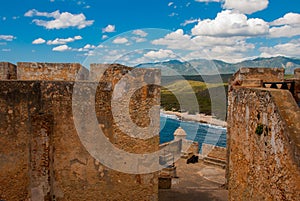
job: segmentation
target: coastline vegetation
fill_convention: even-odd
[[[192,114],[197,112],[215,116],[219,119],[224,120],[226,119],[226,108],[224,108],[224,96],[223,98],[224,93],[218,93],[224,91],[225,91],[226,97],[226,106],[227,104],[227,100],[228,82],[223,82],[213,83],[215,82],[207,83],[202,81],[190,80],[184,80],[174,80],[163,86],[161,90],[161,106],[163,110],[170,111],[188,112]],[[212,101],[211,96],[213,96],[214,106],[214,110],[212,114]],[[199,104],[195,105],[195,99],[196,99]],[[223,101],[222,103],[218,101]]]

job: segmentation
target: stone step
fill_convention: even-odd
[[[222,163],[226,164],[226,160],[224,159],[219,158],[210,156],[207,156],[204,158],[210,161],[221,163]]]
[[[205,164],[216,166],[220,167],[224,169],[226,168],[226,161],[225,161],[221,159],[209,157],[205,157],[203,161],[204,161]]]

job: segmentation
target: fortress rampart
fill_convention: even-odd
[[[227,181],[229,193],[229,200],[300,200],[300,110],[295,100],[298,100],[299,85],[293,83],[300,81],[298,75],[299,69],[295,71],[295,77],[291,80],[284,80],[284,69],[243,68],[234,75],[229,84],[228,106],[227,157]]]
[[[74,94],[75,77],[80,69],[82,73],[79,79],[80,90],[75,93],[80,93],[84,96],[89,96],[88,91],[94,91],[95,97],[90,99],[95,103],[96,116],[99,126],[108,140],[114,147],[127,152],[139,154],[156,152],[159,148],[159,123],[152,127],[144,130],[143,136],[153,136],[146,139],[141,139],[128,136],[115,121],[112,113],[111,102],[115,85],[124,75],[133,69],[116,64],[97,66],[108,67],[104,77],[100,79],[100,83],[91,80],[92,74],[88,75],[88,70],[77,64],[20,63],[16,66],[8,63],[0,63],[1,79],[0,84],[0,199],[7,201],[32,200],[30,201],[53,200],[61,201],[80,200],[158,200],[158,176],[157,172],[145,174],[130,174],[117,171],[105,166],[99,161],[91,156],[80,140],[74,124],[74,115],[72,109],[72,98]],[[130,100],[129,107],[121,104],[119,108],[128,109],[133,122],[140,127],[147,128],[150,122],[150,109],[154,106],[160,104],[160,90],[158,86],[149,85],[136,90]],[[160,71],[152,69],[140,69],[134,79],[126,79],[124,87],[117,90],[123,93],[128,92],[138,82],[145,83],[145,79],[160,79]],[[89,122],[89,115],[87,111],[83,111],[83,117]],[[159,122],[159,110],[153,117],[155,122]],[[90,103],[76,103],[83,106]]]

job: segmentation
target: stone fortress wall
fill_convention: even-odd
[[[80,140],[74,124],[74,117],[72,111],[72,100],[76,75],[80,71],[79,83],[83,89],[77,93],[85,95],[87,91],[94,91],[96,116],[100,127],[109,141],[117,148],[132,153],[151,153],[159,150],[159,123],[155,124],[156,128],[145,130],[144,136],[156,134],[148,139],[141,139],[130,137],[120,129],[113,116],[111,103],[115,86],[126,73],[131,72],[132,68],[114,64],[110,65],[96,64],[91,65],[90,71],[77,64],[20,63],[16,66],[7,62],[1,62],[0,68],[0,199],[8,201],[13,200],[127,200],[158,200],[158,173],[140,174],[131,174],[119,172],[106,167],[102,163],[91,156]],[[300,200],[300,112],[296,101],[300,100],[299,69],[296,69],[294,78],[287,80],[295,83],[294,89],[290,92],[286,90],[266,88],[263,82],[277,82],[279,86],[284,80],[284,70],[279,68],[275,69],[257,68],[243,68],[234,75],[229,84],[228,109],[227,170],[227,182],[230,200]],[[149,116],[152,106],[160,104],[160,88],[154,85],[149,85],[140,88],[134,93],[129,103],[130,117],[135,124],[141,127],[148,127],[151,121]],[[151,69],[141,69],[136,75],[136,80],[122,81],[122,85],[117,89],[120,94],[130,93],[130,89],[138,82],[146,82],[160,79],[159,71]],[[122,113],[126,107],[125,103],[120,102],[120,119],[125,118]],[[104,67],[109,67],[101,79],[97,75]],[[151,116],[157,123],[159,120],[159,109],[156,114]],[[88,114],[83,109],[83,113],[88,121]],[[92,89],[96,86],[97,90]]]
[[[20,80],[48,80],[55,81],[53,80],[60,81],[73,81],[75,80],[77,75],[78,75],[79,70],[83,71],[85,72],[80,73],[81,78],[77,78],[77,80],[86,80],[88,79],[89,71],[85,68],[84,68],[78,63],[40,63],[22,62],[18,62],[17,65],[17,79]]]
[[[229,83],[227,131],[227,172],[226,174],[229,193],[229,200],[300,200],[300,109],[296,102],[299,101],[299,93],[300,89],[299,80],[299,69],[296,69],[294,78],[288,80],[284,80],[284,69],[276,68],[271,69],[263,68],[242,68],[233,76]],[[268,88],[273,83],[278,89]],[[293,89],[291,81],[294,81],[295,85]],[[283,86],[288,89],[279,89]]]
[[[119,128],[112,115],[111,101],[114,88],[120,77],[133,69],[122,65],[113,64],[100,67],[109,67],[104,77],[100,79],[99,83],[91,80],[87,70],[78,64],[21,63],[16,66],[7,62],[0,64],[0,192],[0,200],[11,201],[27,200],[35,201],[45,200],[50,201],[77,200],[158,200],[158,173],[140,174],[131,174],[119,172],[111,169],[92,157],[82,144],[77,133],[74,123],[74,117],[72,111],[72,103],[73,89],[77,72],[83,72],[79,78],[82,90],[78,92],[84,95],[96,85],[95,100],[96,117],[102,130],[107,138],[116,148],[133,153],[151,153],[159,149],[159,122],[154,129],[146,129],[144,135],[153,135],[154,130],[156,135],[147,139],[141,139],[130,137]],[[160,104],[160,87],[151,85],[143,87],[135,92],[130,101],[130,115],[134,123],[141,127],[147,127],[150,121],[149,112],[152,106]],[[160,80],[160,71],[152,69],[141,69],[135,80],[126,80],[128,89],[137,82],[144,82],[146,78]],[[159,111],[153,116],[159,121]],[[90,117],[86,114],[87,122]],[[94,64],[93,69],[98,66]]]

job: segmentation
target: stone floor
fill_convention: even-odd
[[[228,201],[228,191],[223,188],[223,184],[225,183],[225,170],[220,168],[206,165],[201,162],[193,164],[186,164],[186,159],[181,159],[176,162],[177,170],[177,174],[178,178],[172,179],[172,185],[171,189],[159,189],[159,201]]]

